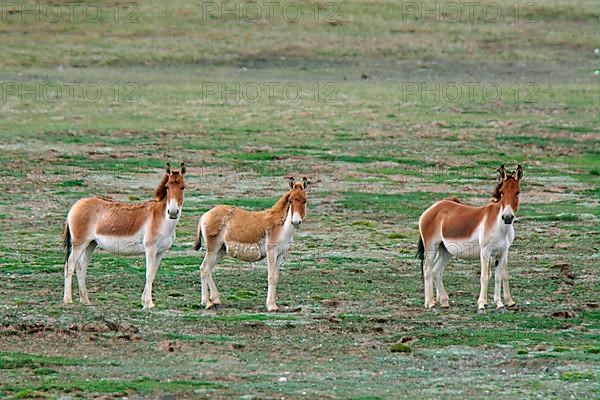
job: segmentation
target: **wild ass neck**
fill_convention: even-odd
[[[285,243],[290,242],[293,236],[295,229],[292,223],[292,214],[291,207],[288,207],[287,215],[281,227],[278,239],[279,242],[283,242]]]

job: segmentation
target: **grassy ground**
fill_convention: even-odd
[[[222,22],[219,12],[222,3],[148,2],[113,15],[110,2],[98,2],[105,19],[90,21],[64,16],[55,23],[3,7],[1,20],[0,181],[0,397],[81,397],[342,398],[362,399],[431,398],[593,398],[598,396],[600,315],[598,297],[598,178],[600,174],[595,67],[597,6],[591,1],[534,3],[533,15],[525,2],[516,21],[512,2],[499,2],[506,17],[493,21],[481,17],[451,22],[447,13],[425,21],[394,2],[293,3],[308,13],[293,24],[276,12],[274,19],[251,24],[242,14]],[[479,267],[475,263],[452,261],[445,275],[451,309],[425,312],[416,249],[418,216],[433,201],[453,194],[471,204],[485,204],[493,187],[494,170],[500,163],[524,165],[525,170],[516,238],[509,257],[512,293],[520,308],[512,313],[476,315]],[[92,306],[61,306],[63,259],[60,236],[68,207],[81,196],[108,195],[127,202],[150,198],[166,160],[189,164],[188,189],[175,245],[161,264],[154,290],[155,310],[142,312],[139,301],[144,284],[144,259],[97,252],[87,274]],[[198,216],[217,203],[237,204],[252,209],[268,208],[285,190],[284,175],[310,176],[309,213],[282,268],[278,295],[279,313],[265,312],[266,270],[264,263],[247,264],[226,258],[214,273],[226,307],[218,313],[201,309],[198,270],[202,255],[191,250]],[[392,344],[404,341],[411,353],[389,352]]]

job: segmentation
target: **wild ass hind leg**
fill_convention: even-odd
[[[80,301],[83,304],[88,305],[92,304],[90,303],[86,284],[86,274],[89,261],[96,247],[97,246],[95,242],[91,242],[85,249],[82,254],[80,262],[76,264],[76,271],[78,282]]]
[[[141,298],[141,302],[144,310],[147,309],[154,308],[155,304],[153,303],[152,294],[152,288],[155,277],[160,263],[164,253],[158,253],[154,247],[146,247],[146,280],[144,290]]]
[[[433,266],[437,258],[440,244],[438,243],[432,248],[426,248],[424,255],[423,273],[425,302],[424,304],[425,308],[433,308],[436,304],[433,293]]]
[[[508,308],[515,308],[516,305],[512,298],[510,291],[509,284],[509,275],[507,265],[507,259],[508,254],[506,254],[503,261],[501,277],[502,281],[504,302]]]
[[[280,309],[276,304],[276,287],[278,283],[279,271],[279,266],[281,255],[278,255],[274,249],[267,249],[268,283],[268,289],[267,293],[266,306],[268,311],[277,311]]]
[[[80,261],[80,259],[83,253],[84,247],[83,245],[74,242],[71,251],[65,263],[64,272],[64,287],[63,304],[72,304],[72,278],[75,271],[76,266]]]
[[[205,306],[206,309],[219,309],[221,305],[220,295],[212,277],[212,270],[219,260],[221,256],[222,251],[221,250],[214,252],[206,253],[200,269],[201,285],[201,304]]]
[[[446,250],[440,246],[434,264],[433,262],[432,274],[436,289],[436,299],[440,304],[441,308],[449,308],[449,298],[447,293],[443,284],[443,273],[444,269],[451,257],[447,250]]]
[[[505,312],[506,309],[501,299],[501,289],[503,277],[504,270],[506,265],[506,251],[497,257],[495,265],[494,288],[494,302],[496,305],[496,310],[500,312]]]
[[[478,314],[485,314],[485,307],[487,304],[487,294],[490,276],[491,256],[485,253],[482,248],[480,258],[481,265],[480,284],[480,294],[477,302],[478,304]]]
[[[212,308],[216,310],[221,309],[221,303],[220,294],[217,288],[212,275],[215,266],[223,256],[225,253],[225,251],[222,247],[221,250],[217,253],[217,257],[214,264],[208,269],[208,285],[210,289],[210,300],[212,303]]]

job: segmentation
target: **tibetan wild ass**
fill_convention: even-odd
[[[218,205],[203,215],[199,221],[195,249],[200,250],[201,240],[205,241],[206,253],[200,269],[202,303],[208,309],[212,308],[219,309],[221,304],[220,296],[212,277],[212,269],[224,254],[243,261],[254,262],[267,258],[268,270],[268,290],[266,304],[268,311],[278,310],[275,300],[280,265],[293,239],[294,230],[299,227],[306,213],[308,179],[304,177],[301,183],[295,182],[293,177],[288,177],[290,190],[281,197],[273,207],[267,210],[255,212],[247,211],[234,206]]]
[[[523,168],[519,165],[514,173],[506,172],[503,165],[498,170],[498,182],[491,203],[481,207],[466,206],[455,199],[442,200],[434,204],[423,213],[419,220],[420,236],[417,255],[421,260],[422,272],[424,276],[425,308],[435,307],[436,301],[433,296],[433,283],[435,282],[437,300],[443,308],[449,306],[448,295],[443,285],[442,276],[444,268],[452,257],[458,257],[464,259],[481,259],[480,292],[478,302],[478,313],[484,313],[487,302],[487,290],[491,272],[491,263],[495,260],[495,279],[494,302],[498,311],[505,311],[504,305],[500,298],[501,283],[503,287],[504,301],[509,308],[515,305],[510,293],[507,265],[508,251],[514,239],[513,221],[519,205],[520,182],[523,176]]]
[[[173,169],[167,162],[165,174],[155,191],[155,199],[137,204],[126,204],[109,199],[96,197],[80,199],[71,208],[68,214],[64,234],[64,244],[66,251],[64,294],[64,304],[72,303],[72,275],[76,269],[79,288],[80,302],[84,304],[90,304],[86,287],[86,270],[91,256],[96,248],[119,254],[146,254],[146,281],[141,300],[144,309],[155,307],[152,298],[152,285],[159,265],[163,256],[175,241],[175,229],[180,217],[184,199],[184,176],[186,169],[182,162],[180,170]]]

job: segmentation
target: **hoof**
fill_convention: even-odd
[[[155,305],[152,303],[148,305],[143,305],[143,310],[148,310],[152,308],[155,308]]]
[[[222,308],[221,304],[214,303],[210,305],[205,308],[209,310],[214,310],[216,311],[221,309]]]
[[[518,310],[518,305],[517,307],[516,303],[514,303],[509,305],[508,306],[508,310],[515,311],[513,310]]]
[[[496,308],[496,312],[501,313],[506,313],[507,311],[507,309],[503,306]]]
[[[441,304],[441,305],[440,307],[444,309],[448,309],[449,308],[449,304]]]
[[[267,311],[270,312],[276,312],[280,309],[279,308],[278,306],[270,306],[272,307],[267,307]]]
[[[480,315],[485,315],[486,313],[486,312],[485,308],[478,308],[477,313]]]
[[[436,302],[435,304],[431,305],[428,307],[426,307],[426,311],[432,314],[439,314],[442,309]]]

